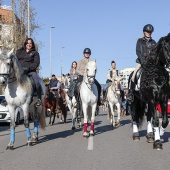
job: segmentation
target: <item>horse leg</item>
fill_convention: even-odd
[[[53,119],[52,124],[53,125],[55,121],[56,114],[55,110],[55,106],[52,106]]]
[[[23,108],[24,118],[24,124],[27,135],[28,140],[27,141],[27,145],[30,146],[32,145],[31,134],[29,126],[29,122],[28,118],[29,112],[29,105],[25,104],[24,106],[23,104],[22,110]]]
[[[84,130],[83,137],[89,137],[89,133],[87,132],[88,124],[88,119],[87,115],[88,105],[83,103],[82,102],[82,106],[84,117]]]
[[[32,138],[32,142],[35,142],[35,144],[38,140],[38,131],[39,123],[40,122],[36,121],[34,123],[34,132]]]
[[[113,104],[110,102],[109,102],[111,114],[111,124],[114,128],[115,126],[115,120],[114,115]]]
[[[169,123],[167,111],[167,102],[165,102],[162,104],[163,103],[160,104],[162,109],[162,124],[160,128],[160,136],[164,136],[163,135],[165,131],[166,126],[167,127]]]
[[[153,149],[160,150],[162,149],[162,143],[160,139],[159,123],[159,119],[156,112],[156,108],[155,110],[156,106],[155,105],[151,103],[150,105],[151,109],[150,107],[151,111],[152,114],[153,112],[153,121],[152,121],[154,129],[154,138]]]
[[[10,128],[10,141],[8,145],[7,146],[6,150],[9,150],[7,149],[12,150],[14,149],[15,135],[15,116],[14,112],[15,114],[15,110],[13,106],[9,105],[8,104],[10,116],[11,117]]]
[[[92,108],[92,113],[91,122],[90,135],[94,136],[94,125],[95,119],[95,115],[97,104],[97,103],[93,105]]]
[[[53,125],[51,123],[52,112],[50,107],[50,113],[49,126]]]
[[[117,116],[116,126],[120,126],[120,119],[121,107],[120,103],[118,103],[116,104],[117,108],[117,110],[118,118]]]
[[[154,142],[154,138],[153,129],[151,121],[151,113],[149,105],[148,107],[147,120],[147,137],[146,135],[147,139],[148,144],[149,143],[153,143]]]

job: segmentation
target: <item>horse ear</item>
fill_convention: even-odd
[[[95,62],[96,64],[96,59],[94,60]]]
[[[8,51],[8,56],[9,56],[13,53],[14,49],[14,47],[9,53]]]
[[[66,74],[69,76],[70,76],[70,73]]]
[[[62,74],[63,78],[65,75],[66,74]]]

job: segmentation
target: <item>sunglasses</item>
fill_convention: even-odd
[[[85,52],[85,54],[91,54],[89,52]]]

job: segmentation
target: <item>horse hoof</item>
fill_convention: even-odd
[[[15,147],[11,146],[8,145],[6,149],[7,150],[14,150],[14,148]]]
[[[117,121],[116,124],[116,126],[120,126],[120,121]]]
[[[38,141],[38,137],[33,137],[31,141],[32,143],[36,143]]]
[[[27,146],[32,146],[32,141],[27,141]]]
[[[139,133],[134,133],[133,136],[133,140],[136,141],[140,141],[140,138]]]
[[[163,149],[162,144],[160,140],[155,140],[157,141],[154,141],[153,145],[153,149],[158,150],[162,150]]]
[[[88,132],[84,132],[83,137],[88,138],[89,137],[89,133]]]
[[[63,120],[60,120],[60,122],[63,122]]]
[[[77,128],[73,127],[72,126],[72,130],[75,130]]]
[[[147,142],[149,143],[153,143],[154,141],[154,136],[152,132],[151,132],[147,134],[146,139],[147,137]]]
[[[94,131],[92,129],[90,132],[90,136],[94,136]]]
[[[49,122],[48,126],[52,126],[51,122],[50,124]]]

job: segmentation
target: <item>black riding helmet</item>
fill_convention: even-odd
[[[85,48],[83,52],[83,54],[88,53],[91,55],[91,50],[89,48]]]
[[[148,24],[143,27],[143,32],[147,31],[145,32],[151,32],[151,34],[154,30],[154,27],[150,24]]]

